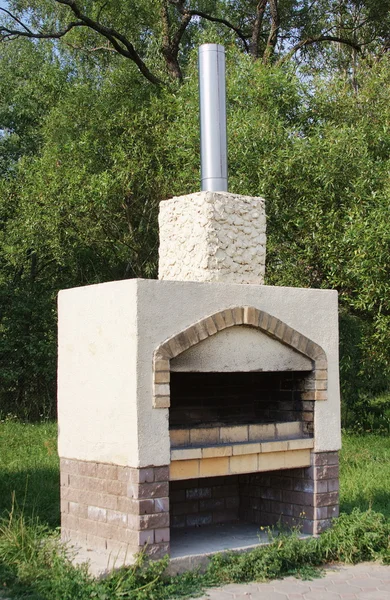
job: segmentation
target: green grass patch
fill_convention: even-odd
[[[0,423],[0,514],[11,509],[13,492],[19,507],[23,507],[25,516],[37,516],[44,523],[54,528],[59,526],[59,462],[57,454],[57,427],[56,423],[26,424],[10,420]],[[390,519],[390,437],[371,434],[362,435],[343,433],[343,446],[340,456],[340,511],[350,513],[355,506],[364,510],[369,508],[382,513]]]
[[[246,554],[230,554],[214,556],[206,574],[190,573],[174,577],[163,575],[168,559],[149,563],[142,554],[135,566],[114,572],[105,579],[95,580],[88,575],[85,567],[73,567],[63,548],[48,530],[36,523],[27,524],[22,516],[12,513],[9,519],[0,521],[0,583],[10,596],[28,598],[32,600],[122,600],[164,600],[193,597],[200,594],[208,587],[230,583],[243,583],[253,581],[265,581],[290,575],[313,576],[316,569],[329,562],[356,562],[379,559],[388,564],[390,560],[389,543],[390,523],[383,515],[369,511],[362,512],[356,509],[349,515],[345,514],[335,521],[334,527],[318,538],[299,539],[297,532],[276,536],[269,546],[261,546]]]
[[[59,511],[59,468],[56,447],[56,425],[51,423],[24,424],[10,420],[0,423],[0,590],[4,587],[9,597],[27,598],[31,600],[163,600],[198,596],[208,587],[233,582],[264,581],[293,574],[303,577],[313,575],[316,569],[329,562],[355,562],[378,559],[390,563],[390,439],[385,436],[344,434],[341,456],[341,508],[343,513],[332,529],[316,539],[300,540],[297,534],[277,536],[269,546],[260,546],[250,553],[239,555],[232,553],[214,558],[206,574],[188,573],[175,577],[164,577],[166,560],[149,564],[143,555],[134,567],[117,571],[104,580],[97,581],[89,576],[85,567],[73,567],[58,539]]]
[[[390,437],[371,434],[362,435],[352,434],[343,434],[343,446],[340,456],[340,508],[342,512],[350,513],[355,506],[363,510],[370,508],[383,514],[390,519]]]
[[[58,527],[60,523],[59,492],[59,461],[57,451],[57,423],[26,424],[11,420],[0,421],[0,515],[11,509],[13,494],[17,503],[27,517],[38,516],[42,522],[53,528]]]

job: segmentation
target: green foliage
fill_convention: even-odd
[[[93,586],[92,581],[87,572],[85,565],[81,567],[74,567],[70,562],[65,549],[58,541],[58,534],[49,531],[47,527],[40,524],[38,520],[25,519],[22,513],[13,507],[8,517],[0,518],[0,579],[3,589],[8,589],[11,585],[11,593],[17,597],[21,595],[36,600],[48,598],[68,600],[90,598]]]
[[[28,55],[36,68],[26,91],[36,99],[30,110],[21,110],[27,102],[17,68],[15,72],[10,59],[2,64],[4,75],[17,99],[14,124],[7,135],[11,140],[19,130],[28,147],[17,146],[17,152],[5,151],[7,176],[0,180],[0,337],[1,401],[5,410],[31,419],[54,415],[56,294],[58,289],[130,277],[155,277],[157,269],[157,216],[159,200],[198,189],[199,174],[197,72],[195,51],[187,53],[185,83],[161,89],[151,85],[123,62],[113,61],[104,72],[98,67],[69,71],[71,63],[44,56],[32,44],[19,42],[21,57]],[[240,53],[230,41],[227,50],[228,78],[229,178],[232,192],[265,196],[267,203],[267,284],[338,289],[340,302],[341,368],[345,423],[354,416],[352,407],[387,389],[390,373],[389,284],[390,140],[389,115],[390,64],[387,58],[369,67],[361,66],[358,76],[358,91],[341,76],[316,81],[299,79],[291,68],[265,66]],[[4,123],[14,108],[7,96],[0,115]],[[203,30],[197,30],[197,42],[205,41]],[[46,95],[41,99],[42,80],[48,85]],[[218,37],[214,24],[207,33]]]
[[[382,514],[370,511],[362,512],[357,508],[349,515],[344,514],[333,521],[333,527],[325,532],[320,537],[301,540],[298,533],[278,535],[269,546],[260,546],[247,554],[234,554],[218,555],[213,558],[209,571],[220,583],[259,581],[274,579],[294,574],[307,573],[310,568],[318,567],[329,562],[338,562],[355,563],[368,560],[376,560],[382,558],[387,561],[389,549],[389,542],[390,524]]]
[[[2,44],[0,59],[0,177],[9,177],[14,173],[18,159],[23,156],[35,154],[39,148],[42,141],[40,125],[67,86],[70,70],[67,66],[61,65],[59,59],[53,53],[52,44],[46,44],[37,45],[32,42],[16,40],[13,44]]]
[[[207,587],[229,583],[241,583],[253,581],[265,581],[294,574],[306,577],[316,575],[314,568],[329,562],[342,562],[353,563],[370,560],[389,561],[389,545],[390,525],[383,515],[369,511],[361,513],[357,508],[349,515],[343,515],[334,521],[333,527],[318,538],[300,539],[298,533],[277,535],[267,546],[259,546],[250,552],[242,554],[229,553],[214,556],[205,574],[187,573],[174,577],[165,576],[164,572],[168,562],[167,558],[157,562],[148,562],[144,554],[140,554],[134,566],[114,571],[106,579],[94,580],[88,574],[85,566],[74,567],[69,560],[66,549],[39,523],[25,522],[22,515],[11,512],[9,518],[0,521],[0,576],[7,593],[13,596],[23,594],[34,600],[72,600],[76,599],[117,600],[125,598],[136,600],[166,600],[200,594]]]
[[[25,517],[31,519],[38,517],[42,523],[48,524],[52,528],[58,527],[60,523],[59,470],[59,460],[57,452],[57,424],[52,422],[44,422],[37,424],[28,424],[19,422],[15,419],[0,414],[0,517],[10,510],[12,497],[14,497]]]
[[[365,435],[349,434],[343,433],[343,446],[340,456],[340,508],[342,512],[350,513],[356,507],[363,511],[370,508],[385,515],[388,520],[390,519],[390,439],[388,435],[384,436],[367,433]]]
[[[52,423],[35,425],[21,423],[9,418],[0,423],[0,589],[6,584],[7,597],[27,597],[33,600],[68,600],[79,599],[118,600],[122,598],[165,600],[200,595],[206,587],[232,582],[262,581],[294,574],[303,577],[313,577],[316,573],[315,569],[328,562],[358,562],[364,560],[381,560],[389,564],[390,507],[389,500],[390,472],[390,438],[371,435],[359,436],[344,433],[340,465],[342,514],[331,530],[314,539],[299,539],[298,533],[271,536],[271,545],[258,547],[248,554],[216,556],[205,574],[187,573],[177,577],[165,577],[166,560],[149,564],[145,555],[140,555],[134,568],[119,570],[103,580],[96,581],[89,577],[84,567],[74,568],[69,561],[69,551],[59,543],[57,529],[59,514],[58,487],[59,483],[58,458],[55,451],[56,439],[56,425]],[[16,505],[15,497],[19,499],[20,509]]]

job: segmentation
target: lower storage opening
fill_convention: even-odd
[[[286,529],[297,527],[304,534],[312,534],[314,512],[313,503],[314,486],[311,477],[309,468],[300,468],[272,472],[191,479],[170,482],[171,557],[209,553],[230,549],[244,548],[268,542],[268,531],[260,528],[279,528]]]

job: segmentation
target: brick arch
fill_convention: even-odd
[[[164,341],[154,352],[153,367],[154,386],[153,391],[153,407],[158,408],[170,408],[170,360],[193,346],[227,328],[238,326],[245,326],[254,328],[260,331],[309,358],[313,363],[313,372],[305,379],[305,388],[302,394],[303,401],[327,400],[327,361],[325,352],[321,347],[277,318],[264,311],[248,306],[238,306],[217,312],[199,321]]]

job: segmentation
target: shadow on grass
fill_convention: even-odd
[[[57,528],[60,524],[60,488],[59,471],[54,467],[52,468],[34,469],[23,471],[0,471],[0,516],[6,515],[11,509],[14,496],[17,507],[23,512],[26,517],[38,517],[41,522],[48,525],[52,528]]]
[[[372,494],[372,497],[368,498],[362,495],[359,496],[347,501],[345,500],[341,500],[340,505],[340,512],[350,514],[355,507],[357,507],[363,511],[370,509],[376,512],[381,513],[387,518],[390,519],[390,495],[382,491],[379,491]]]

